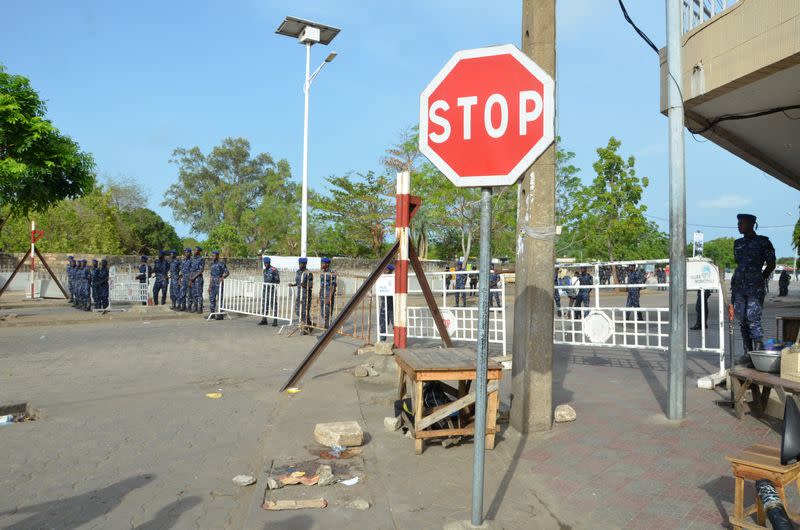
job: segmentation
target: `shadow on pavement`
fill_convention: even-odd
[[[7,530],[28,530],[34,528],[53,528],[74,529],[82,526],[114,510],[128,493],[144,486],[151,482],[155,476],[151,474],[143,474],[128,478],[104,488],[94,490],[79,495],[20,508],[13,512],[6,512],[0,515],[21,514],[32,514],[25,519],[4,528]]]
[[[509,466],[506,470],[486,514],[486,519],[491,521],[495,519],[512,480],[527,440],[527,434],[523,434],[519,438]],[[511,429],[509,424],[506,429]]]
[[[268,523],[264,526],[264,530],[275,530],[280,528],[282,530],[309,530],[314,528],[314,521],[309,515],[295,515],[283,521],[272,523]]]
[[[198,496],[189,496],[175,501],[160,509],[151,520],[139,526],[135,527],[138,530],[159,530],[172,528],[178,521],[181,515],[195,506],[201,503],[202,499]]]

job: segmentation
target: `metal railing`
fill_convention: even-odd
[[[453,341],[477,342],[478,306],[477,271],[426,272],[426,277],[435,296],[446,327]],[[422,291],[416,276],[411,274],[408,281],[407,338],[436,339],[440,337],[433,318],[427,306],[416,305],[417,301],[421,302]],[[503,355],[507,355],[505,280],[501,274],[497,287],[490,289],[490,300],[489,323],[489,342],[501,346]],[[388,312],[389,304],[387,298],[394,298],[394,276],[384,275],[379,281],[376,290],[376,302],[377,332],[378,340],[392,339],[393,332]],[[458,276],[466,277],[463,288],[456,288]]]
[[[741,0],[683,0],[682,13],[682,23],[683,33],[686,33],[728,9]]]
[[[296,292],[296,288],[284,283],[278,284],[245,281],[229,278],[220,283],[218,299],[218,313],[228,312],[279,320],[291,323],[294,316]]]

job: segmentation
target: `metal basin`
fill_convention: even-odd
[[[771,373],[779,373],[780,369],[781,351],[751,351],[749,354],[756,369],[760,371]]]

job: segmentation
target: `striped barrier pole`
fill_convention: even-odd
[[[409,255],[409,242],[408,235],[410,216],[410,173],[405,171],[397,173],[396,218],[396,238],[399,244],[399,251],[395,271],[394,331],[394,343],[396,347],[403,349],[407,347],[407,302]]]

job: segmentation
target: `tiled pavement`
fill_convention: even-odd
[[[665,420],[667,353],[634,351],[601,351],[557,346],[554,403],[569,402],[578,412],[577,422],[555,426],[552,437],[527,442],[519,458],[530,468],[533,487],[556,490],[555,503],[563,512],[579,514],[584,522],[591,522],[597,528],[718,528],[726,526],[733,499],[733,481],[725,456],[754,443],[779,444],[778,423],[771,425],[748,416],[740,422],[733,416],[730,408],[717,406],[713,401],[726,397],[724,393],[696,389],[696,377],[709,373],[716,362],[715,356],[690,355],[686,388],[687,418],[679,423]]]

